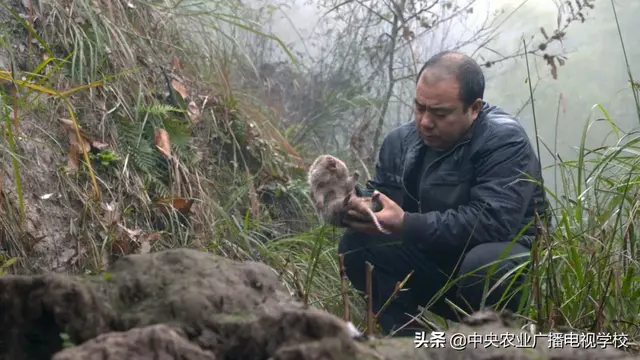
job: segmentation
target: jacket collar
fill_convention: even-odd
[[[403,181],[407,181],[408,172],[412,170],[416,164],[422,147],[425,146],[422,138],[419,134],[415,125],[411,129],[411,130],[407,135],[405,142],[407,149],[403,166]],[[472,139],[478,128],[485,120],[486,115],[492,106],[485,101],[483,101],[483,106],[477,118],[465,133],[452,148],[460,144],[460,143],[468,141]]]

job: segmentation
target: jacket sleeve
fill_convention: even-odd
[[[374,190],[380,191],[397,202],[400,200],[402,191],[401,185],[397,183],[397,179],[394,178],[398,172],[401,165],[397,154],[402,153],[402,138],[403,134],[400,129],[396,129],[383,139],[377,158],[373,179],[367,182],[367,187],[369,191],[367,196],[371,196]]]
[[[437,248],[443,250],[458,250],[485,242],[510,241],[512,236],[518,233],[518,229],[537,184],[529,179],[533,176],[538,175],[539,165],[531,144],[523,129],[518,126],[503,123],[499,131],[494,129],[484,145],[478,151],[475,166],[476,178],[470,192],[470,200],[468,204],[444,212],[412,213],[405,213],[402,236],[404,241],[413,242],[421,248]]]

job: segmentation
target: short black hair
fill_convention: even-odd
[[[464,112],[478,99],[483,99],[485,87],[485,78],[481,67],[471,57],[455,51],[443,51],[430,58],[422,67],[418,73],[416,82],[418,82],[423,72],[428,68],[437,68],[449,75],[456,78],[460,87],[460,99],[464,106]]]

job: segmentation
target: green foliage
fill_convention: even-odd
[[[116,126],[118,153],[104,151],[95,155],[100,164],[109,167],[116,161],[130,176],[144,179],[144,191],[163,198],[171,194],[173,167],[156,148],[154,131],[165,128],[171,140],[172,153],[190,176],[187,186],[199,189],[202,212],[198,234],[203,239],[199,246],[228,257],[263,261],[275,269],[289,289],[307,298],[310,304],[341,315],[340,281],[336,244],[341,230],[318,226],[303,182],[292,181],[287,184],[267,180],[258,187],[253,183],[261,180],[256,174],[246,175],[235,149],[255,146],[257,155],[268,157],[259,165],[280,163],[281,155],[269,144],[251,143],[255,135],[247,124],[259,123],[257,110],[238,115],[243,109],[261,106],[240,102],[241,95],[227,96],[226,109],[236,112],[231,119],[209,114],[214,119],[199,134],[192,134],[183,109],[166,104],[143,102],[141,93],[158,86],[141,71],[133,78],[145,87],[141,89],[130,87],[132,77],[111,82],[108,88],[118,100],[106,107],[117,109],[105,116],[106,122]],[[639,139],[633,134],[626,134],[616,145],[589,150],[582,141],[577,161],[558,161],[565,197],[547,191],[556,201],[556,230],[540,239],[541,248],[537,249],[534,271],[524,288],[533,305],[523,308],[521,314],[538,322],[538,326],[569,326],[589,330],[634,332],[633,324],[639,323],[640,293],[640,266],[638,262],[638,197],[640,180]],[[72,3],[88,15],[82,22],[69,21],[57,3],[45,23],[65,26],[44,26],[49,32],[46,38],[69,51],[68,76],[79,83],[89,82],[120,66],[134,67],[184,48],[198,61],[198,85],[227,84],[221,93],[231,93],[231,87],[218,71],[219,63],[230,63],[238,53],[219,48],[206,31],[198,35],[210,41],[199,47],[186,33],[179,34],[175,26],[167,33],[149,28],[167,14],[150,5],[135,3],[140,8],[125,11],[126,16],[116,16],[118,23],[102,20],[85,0]],[[322,126],[326,133],[315,136],[321,146],[343,147],[337,139],[346,119],[378,117],[349,111],[376,104],[368,96],[367,81],[359,82],[352,79],[352,72],[362,60],[357,54],[343,64],[332,64],[340,71],[320,78],[326,67],[318,68],[318,79],[304,79],[305,73],[295,73],[290,79],[301,80],[303,92],[293,86],[289,92],[293,101],[309,107],[296,109],[302,116],[292,125],[301,128],[296,137],[305,141],[305,131]],[[245,204],[252,191],[271,192],[273,207],[286,205],[284,231],[271,218],[252,217]],[[218,148],[204,148],[218,161],[209,163],[205,179],[191,149],[191,141],[227,138],[234,134],[233,155],[229,156]],[[154,247],[191,246],[192,233],[169,230],[172,238]],[[351,288],[349,300],[354,322],[362,321],[363,303]],[[137,191],[116,184],[112,197],[118,200],[129,197]],[[266,174],[281,176],[283,167],[266,166]],[[428,313],[422,318],[428,324],[443,323]],[[102,239],[89,233],[87,226],[84,230],[99,249]],[[0,262],[1,274],[15,258],[11,257]],[[85,221],[99,223],[100,217],[90,213]],[[144,36],[127,20],[144,27]],[[99,263],[103,260],[96,250],[94,262]],[[9,130],[8,110],[2,112]],[[617,122],[603,111],[609,124]],[[230,21],[240,21],[238,17],[226,17]],[[358,72],[353,78],[367,78]],[[129,207],[122,211],[123,217],[128,215]],[[66,194],[75,199],[82,195]],[[346,47],[339,51],[350,53]]]
[[[7,271],[7,269],[18,261],[18,257],[14,257],[8,258],[1,253],[0,254],[0,276],[5,275]]]
[[[71,339],[70,335],[66,333],[60,333],[59,335],[62,341],[62,347],[65,348],[70,348],[76,346],[76,345]]]
[[[170,193],[170,168],[168,162],[158,150],[155,144],[155,137],[154,133],[157,129],[161,128],[166,130],[171,141],[173,155],[182,163],[188,166],[193,158],[190,154],[189,149],[190,138],[188,124],[176,115],[182,113],[181,109],[165,104],[142,105],[139,109],[139,118],[136,123],[122,116],[118,116],[118,141],[125,153],[129,155],[136,170],[145,178],[145,186],[151,192],[161,197],[167,197]]]
[[[120,159],[116,153],[110,150],[104,150],[95,155],[92,155],[92,159],[93,158],[99,162],[102,166],[107,167],[108,167],[113,163],[119,160],[121,160]]]

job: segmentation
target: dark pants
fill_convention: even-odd
[[[377,320],[383,331],[387,334],[411,321],[410,315],[415,316],[419,314],[418,306],[428,306],[427,310],[450,320],[458,321],[460,316],[444,301],[445,297],[467,313],[479,310],[485,294],[491,290],[495,283],[511,270],[528,260],[530,250],[517,243],[485,243],[469,249],[463,254],[454,255],[438,253],[437,249],[430,251],[421,251],[413,245],[402,243],[396,236],[382,235],[374,236],[347,229],[339,243],[338,252],[344,255],[344,260],[347,276],[354,287],[364,293],[366,282],[365,260],[374,266],[372,274],[372,302],[374,314],[378,312],[391,296],[397,283],[401,281],[414,269],[414,272],[404,287],[408,291],[400,291],[392,302],[387,305]],[[514,271],[516,279],[512,284],[513,276],[501,281],[501,285],[486,296],[484,304],[485,309],[500,302],[499,307],[516,312],[522,295],[518,290],[524,280],[524,274],[519,269]],[[398,336],[414,336],[416,330],[420,326],[410,324],[394,334]],[[445,285],[451,287],[436,298],[432,299]],[[455,279],[484,266],[486,267],[458,280]],[[512,259],[507,257],[523,253],[527,255]],[[491,275],[487,290],[485,290],[487,275]],[[500,259],[504,259],[494,267],[493,263]]]

